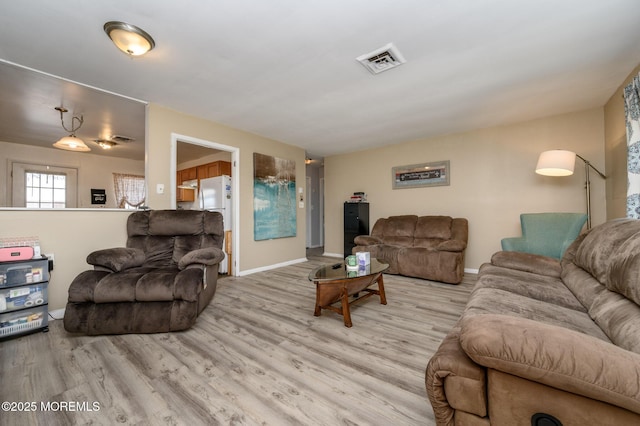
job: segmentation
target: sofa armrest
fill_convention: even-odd
[[[461,348],[459,340],[459,327],[454,327],[444,339],[436,352],[429,361],[426,371],[425,382],[428,396],[438,425],[454,426],[454,410],[460,410],[482,417],[487,416],[487,396],[486,369],[473,362]]]
[[[553,277],[560,277],[561,271],[561,265],[559,260],[550,257],[528,253],[509,251],[500,251],[493,254],[491,260],[491,264],[502,267],[512,269]]]
[[[451,239],[453,240],[447,240],[443,241],[436,246],[436,250],[440,251],[457,252],[461,252],[465,250],[467,246],[466,242],[461,240],[457,240]]]
[[[376,237],[371,236],[367,235],[359,235],[354,238],[354,242],[356,245],[365,246],[380,244],[382,243],[382,240]]]
[[[209,266],[220,263],[225,257],[224,253],[221,249],[214,247],[209,247],[191,251],[184,255],[178,262],[178,267],[181,271],[190,265],[197,264],[205,265]]]
[[[97,269],[104,268],[113,272],[117,272],[134,267],[142,266],[146,257],[143,251],[137,248],[109,248],[95,251],[89,254],[86,259],[87,263],[94,266]]]
[[[480,365],[562,390],[621,407],[636,413],[640,413],[640,355],[623,349],[605,341],[568,329],[527,319],[503,315],[486,314],[465,317],[460,320],[460,345],[471,359]]]

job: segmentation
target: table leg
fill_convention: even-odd
[[[318,288],[318,284],[316,281],[316,301],[315,305],[314,316],[319,316],[321,315],[320,296],[320,289]]]
[[[348,290],[344,287],[341,299],[342,307],[342,312],[344,319],[344,325],[347,327],[352,327],[352,323],[350,313]]]
[[[386,305],[387,304],[386,297],[384,289],[383,276],[382,272],[377,280],[378,286],[380,299],[380,303],[384,305]]]

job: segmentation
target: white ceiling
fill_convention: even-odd
[[[55,1],[34,0],[3,3],[0,19],[0,59],[255,133],[306,149],[313,156],[327,156],[432,136],[510,123],[604,105],[626,76],[640,63],[640,1],[636,0],[269,0],[170,1],[166,0]],[[139,26],[155,37],[156,48],[145,56],[131,59],[116,49],[101,28],[109,20],[120,20]],[[397,68],[373,76],[355,58],[392,42],[408,61]]]

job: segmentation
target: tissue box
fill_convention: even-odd
[[[370,265],[370,252],[358,252],[356,253],[357,263],[359,266],[363,266]]]

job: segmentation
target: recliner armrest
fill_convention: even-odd
[[[95,251],[89,254],[86,259],[87,263],[94,266],[97,269],[104,268],[114,272],[118,272],[129,268],[142,266],[146,257],[143,251],[137,248],[109,248]]]
[[[465,250],[467,246],[466,242],[459,240],[451,239],[453,240],[447,240],[443,241],[436,246],[437,251],[461,252]]]
[[[460,343],[462,348],[471,359],[480,365],[549,386],[621,407],[640,414],[640,355],[594,337],[561,327],[509,315],[483,314],[463,317],[460,322]]]
[[[368,235],[359,235],[354,238],[354,244],[364,246],[380,244],[383,242],[379,238]]]
[[[184,255],[178,262],[178,268],[182,270],[193,264],[200,264],[209,266],[220,263],[225,258],[225,254],[221,249],[214,247],[210,247],[208,248],[204,248],[191,251]]]

